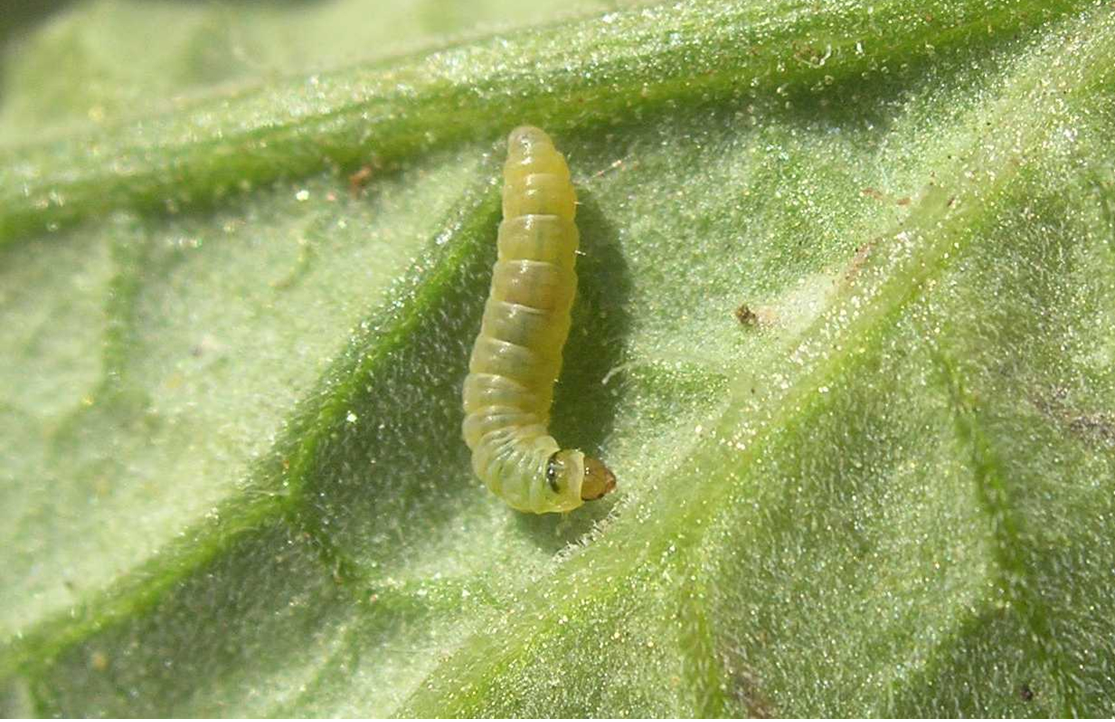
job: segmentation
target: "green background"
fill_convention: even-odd
[[[0,35],[0,712],[18,715],[115,716],[716,716],[1040,716],[1115,715],[1115,8],[1104,2],[941,0],[930,2],[503,2],[200,2],[93,0],[44,5],[26,0],[5,8]],[[459,439],[460,389],[490,276],[505,133],[523,122],[545,127],[568,158],[580,198],[581,283],[551,427],[560,442],[603,457],[619,476],[617,493],[565,517],[518,515],[481,488]]]

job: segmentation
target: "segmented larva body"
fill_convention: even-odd
[[[475,343],[463,392],[464,411],[463,436],[472,452],[472,468],[491,490],[515,509],[534,513],[563,512],[579,507],[584,501],[599,498],[615,487],[615,478],[603,464],[577,450],[562,450],[547,430],[555,382],[562,364],[562,348],[570,331],[570,313],[576,289],[575,256],[580,237],[574,221],[576,199],[567,164],[545,132],[525,125],[510,133],[508,158],[504,169],[503,220],[499,227],[497,260],[479,334]]]

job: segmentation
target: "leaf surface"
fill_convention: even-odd
[[[1115,411],[1115,13],[1104,2],[905,3],[712,3],[542,9],[529,19],[491,2],[469,18],[432,13],[442,24],[382,16],[359,34],[356,3],[302,4],[232,12],[187,4],[81,2],[8,39],[0,126],[0,707],[9,714],[84,716],[1106,716],[1114,713]],[[581,282],[552,421],[558,441],[602,456],[620,477],[617,494],[566,517],[518,515],[482,489],[459,439],[460,393],[493,262],[503,136],[523,121],[545,126],[568,157],[580,198]],[[172,27],[141,73],[120,28]],[[35,72],[65,56],[82,72],[42,87]]]

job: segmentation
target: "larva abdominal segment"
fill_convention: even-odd
[[[561,369],[562,349],[570,329],[570,313],[576,288],[575,258],[580,236],[574,222],[576,198],[565,160],[542,130],[525,126],[512,131],[504,173],[503,216],[498,235],[498,254],[480,333],[476,339],[463,392],[465,416],[462,435],[472,451],[472,468],[491,490],[517,510],[537,513],[569,511],[614,489],[615,478],[603,464],[575,450],[562,450],[547,430],[554,383]]]

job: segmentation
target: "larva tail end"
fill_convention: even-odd
[[[530,156],[534,155],[538,146],[553,146],[552,141],[547,133],[534,126],[524,125],[516,128],[512,131],[508,140],[510,155]]]
[[[581,489],[581,498],[585,501],[598,500],[616,488],[616,477],[602,462],[594,458],[585,456],[584,461],[584,477]]]

